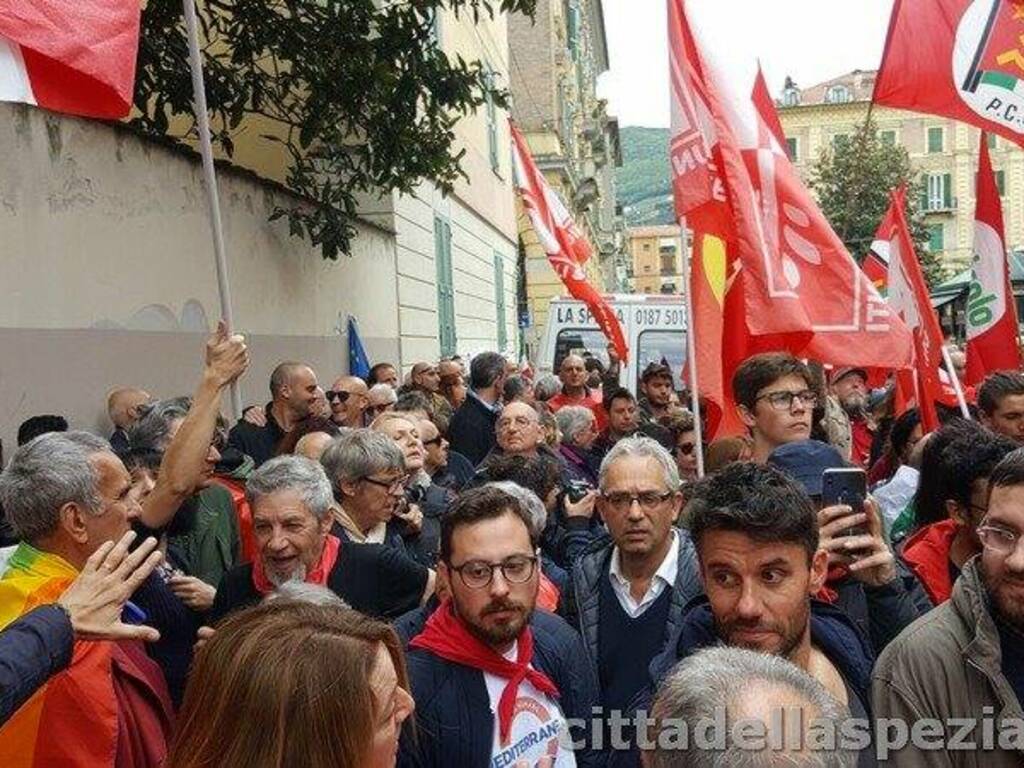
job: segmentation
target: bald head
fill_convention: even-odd
[[[514,402],[504,407],[496,423],[496,435],[498,445],[506,454],[532,456],[536,454],[538,446],[544,441],[544,434],[537,411],[531,406],[522,402]]]
[[[438,392],[440,385],[440,376],[438,367],[426,362],[419,362],[413,365],[410,376],[412,384],[419,389],[432,393]]]
[[[364,413],[368,406],[368,387],[364,380],[356,376],[344,375],[336,379],[327,395],[331,411],[331,419],[340,426],[352,428],[362,428],[364,424]]]
[[[297,441],[294,451],[295,455],[302,456],[318,463],[321,457],[334,438],[326,432],[312,432],[305,435]]]
[[[574,354],[570,354],[563,360],[559,370],[559,377],[562,383],[564,392],[571,395],[579,394],[584,390],[587,378],[587,373],[584,360],[581,356]]]
[[[137,420],[139,407],[150,401],[151,397],[146,391],[136,388],[125,387],[113,390],[108,396],[107,403],[108,415],[115,426],[120,429],[127,429]]]

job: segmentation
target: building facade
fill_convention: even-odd
[[[877,106],[871,111],[881,139],[905,147],[914,170],[925,177],[922,204],[930,234],[929,248],[938,253],[949,275],[965,269],[971,262],[979,133],[976,128],[945,118]],[[834,142],[847,140],[866,119],[877,72],[858,70],[803,90],[788,80],[779,101],[779,114],[791,156],[805,178],[823,149]],[[1024,247],[1024,151],[1001,138],[988,136],[997,183],[1001,191],[1008,249]]]
[[[664,226],[638,227],[628,229],[628,251],[630,262],[628,283],[630,291],[634,293],[660,294],[674,294],[683,292],[683,279],[682,264],[683,242],[680,226],[666,225]]]
[[[587,264],[588,277],[595,286],[608,291],[621,290],[626,268],[624,227],[615,192],[614,169],[622,164],[617,119],[608,115],[606,102],[596,96],[597,79],[609,66],[602,0],[538,0],[534,20],[519,16],[509,17],[509,39],[512,69],[513,116],[528,142],[532,155],[552,188],[560,195],[593,248],[594,257]],[[525,352],[529,354],[536,348],[546,323],[550,298],[565,294],[563,285],[553,271],[522,207],[517,203],[519,255],[523,276],[520,299],[520,323],[525,329]]]

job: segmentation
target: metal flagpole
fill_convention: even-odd
[[[703,429],[699,405],[699,394],[697,364],[691,288],[691,260],[693,245],[688,235],[685,218],[681,217],[679,221],[683,245],[682,253],[683,287],[687,325],[687,365],[689,372],[689,383],[691,398],[691,406],[694,422],[695,446],[698,478],[704,478]]]
[[[194,94],[194,110],[198,131],[201,156],[214,244],[216,270],[222,317],[230,334],[234,327],[228,279],[222,221],[213,158],[210,124],[205,93],[202,59],[199,40],[198,24],[194,0],[184,0],[183,4],[190,52],[190,63]],[[233,416],[236,420],[241,418],[242,408],[237,379],[230,384],[230,397]]]
[[[970,412],[966,403],[961,383],[953,367],[948,348],[943,344],[942,352],[945,368],[954,388],[959,407],[964,419],[971,420]]]

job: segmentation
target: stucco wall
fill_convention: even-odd
[[[159,396],[191,391],[200,367],[203,332],[217,320],[219,307],[205,199],[198,159],[148,143],[121,128],[57,116],[26,107],[0,103],[0,437],[9,456],[18,424],[27,416],[42,412],[64,413],[77,426],[106,429],[102,403],[109,387],[138,383]],[[395,237],[387,229],[360,223],[353,257],[326,263],[306,241],[289,236],[286,222],[267,222],[275,206],[291,202],[287,195],[246,175],[221,170],[219,181],[237,329],[250,337],[254,365],[243,383],[243,400],[264,401],[270,368],[283,357],[307,359],[326,382],[347,367],[345,316],[355,314],[371,359],[397,359],[399,353]]]

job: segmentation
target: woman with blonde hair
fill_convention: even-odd
[[[229,616],[197,654],[179,718],[179,734],[163,768],[391,768],[395,765],[401,725],[414,709],[399,640],[391,626],[337,606],[314,605],[293,600],[277,599]]]

